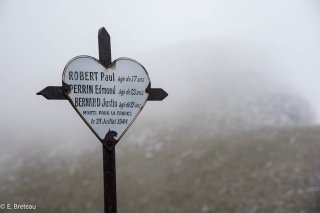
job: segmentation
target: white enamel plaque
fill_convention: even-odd
[[[115,139],[119,140],[133,122],[145,104],[149,96],[146,90],[150,85],[150,80],[146,71],[142,65],[132,59],[122,58],[115,60],[110,67],[106,68],[100,64],[98,60],[89,56],[79,56],[72,59],[65,67],[62,78],[63,85],[69,90],[66,93],[70,102],[82,118],[99,139],[103,140],[109,131],[113,131],[117,133]]]

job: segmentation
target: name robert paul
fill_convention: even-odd
[[[107,74],[103,72],[98,72],[80,71],[69,71],[69,80],[74,81],[115,81],[115,75],[114,73],[110,74]]]

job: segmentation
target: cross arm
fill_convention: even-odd
[[[65,94],[62,86],[48,86],[44,88],[44,89],[37,93],[37,95],[41,95],[47,99],[50,100],[67,100],[67,96]],[[148,91],[149,94],[148,101],[160,101],[164,99],[168,96],[167,92],[160,88],[150,88]]]

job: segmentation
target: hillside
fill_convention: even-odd
[[[305,127],[275,128],[271,127],[208,139],[192,138],[192,132],[186,133],[182,129],[171,134],[170,139],[165,142],[151,145],[136,144],[128,140],[118,145],[117,154],[118,203],[119,212],[145,213],[156,212],[319,212],[320,182],[320,148],[319,144],[320,132],[320,127]],[[95,148],[73,155],[66,156],[61,152],[52,158],[44,151],[37,153],[30,154],[19,166],[1,174],[0,185],[0,201],[5,202],[32,203],[37,204],[39,212],[102,212],[102,171],[101,152],[100,148]]]
[[[120,159],[118,164],[127,166],[119,172],[120,182],[126,183],[119,190],[119,196],[124,198],[120,203],[122,212],[318,212],[319,208],[317,200],[320,192],[319,177],[319,155],[320,148],[318,144],[320,136],[320,128],[299,128],[277,129],[269,128],[208,140],[191,140],[186,138],[181,140],[173,139],[174,143],[168,145],[160,151],[152,155],[137,151],[131,151],[132,154]],[[130,159],[135,159],[136,164],[132,165]]]

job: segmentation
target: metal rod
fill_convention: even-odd
[[[104,27],[103,27],[99,29],[98,35],[99,53],[99,59],[100,63],[106,67],[108,67],[111,63],[111,49],[110,40],[110,36]]]
[[[104,188],[104,213],[116,213],[117,211],[116,185],[116,175],[115,152],[115,146],[116,142],[114,139],[115,133],[109,131],[106,136],[104,140],[100,141],[103,143],[103,166]],[[108,33],[105,28],[101,28],[98,33],[99,55],[99,60],[101,64],[107,67],[111,64],[111,52],[110,37]]]
[[[116,213],[117,211],[117,207],[116,188],[116,171],[115,150],[115,143],[113,139],[113,135],[109,136],[108,137],[109,132],[103,142],[103,166],[104,188],[104,212],[107,213]]]

